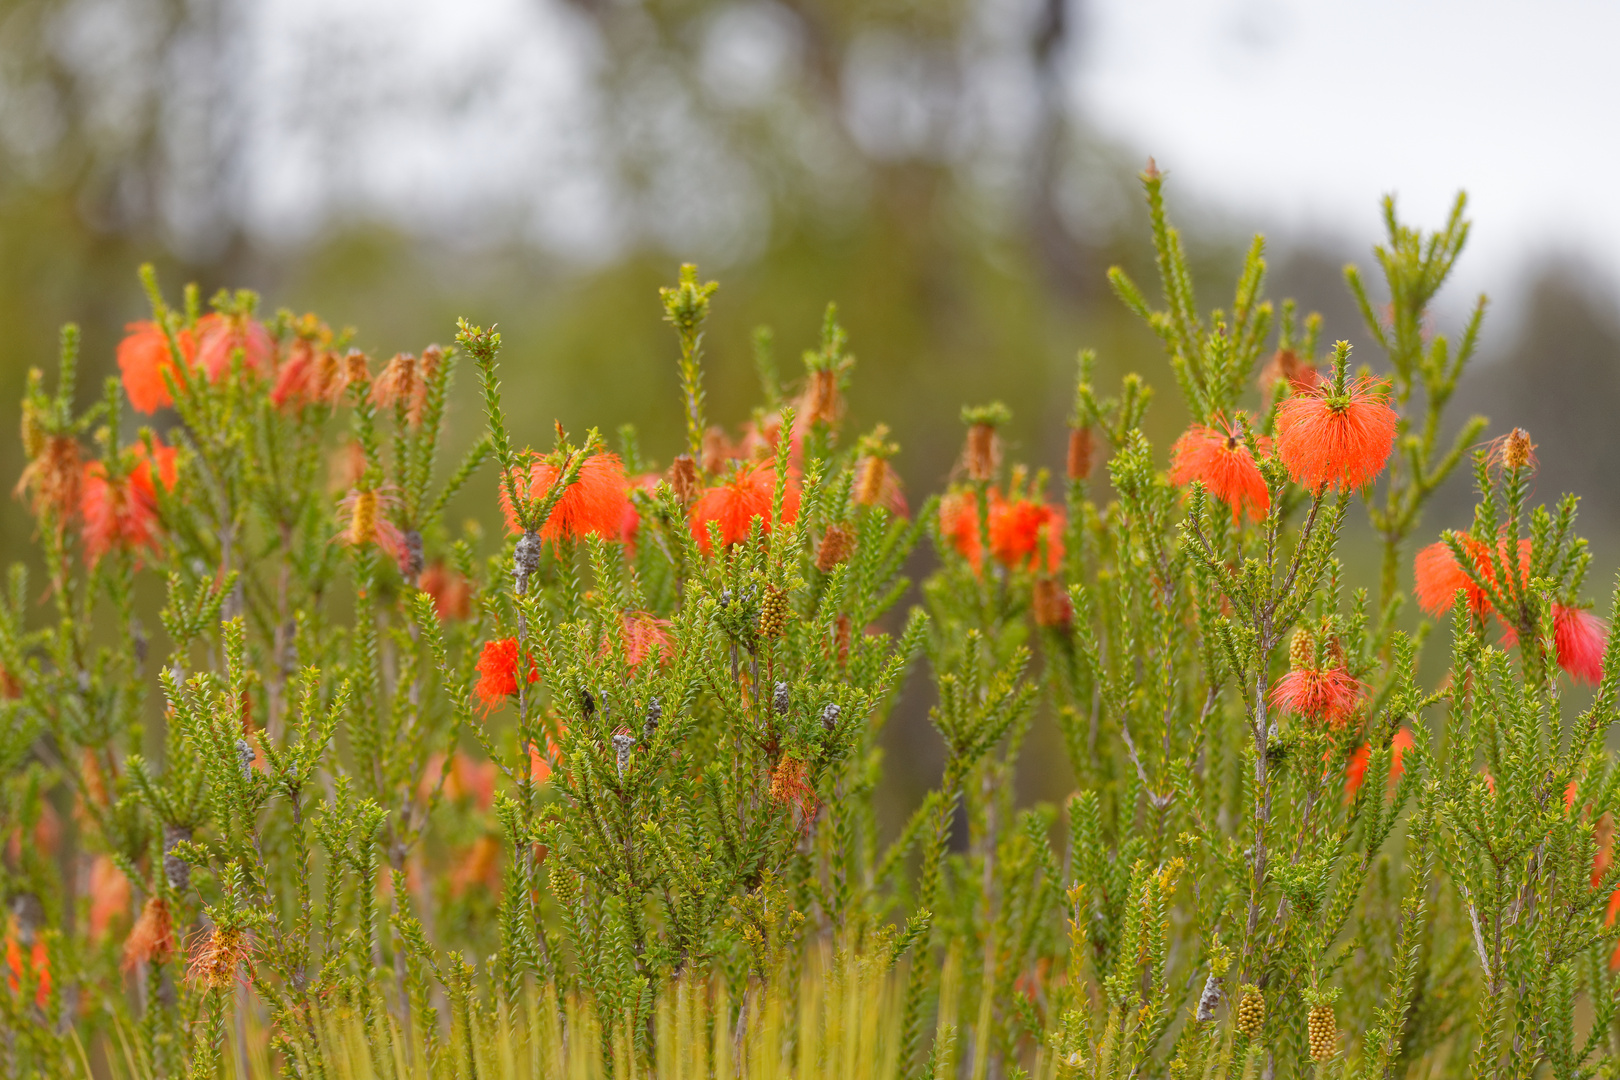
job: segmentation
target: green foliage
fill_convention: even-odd
[[[1438,449],[1444,407],[1474,350],[1482,306],[1455,351],[1421,328],[1467,233],[1460,211],[1433,237],[1389,220],[1381,261],[1394,304],[1373,332],[1390,356],[1388,444],[1365,440],[1385,406],[1340,342],[1318,353],[1321,321],[1264,299],[1262,244],[1250,247],[1230,310],[1199,314],[1186,257],[1154,169],[1144,174],[1165,308],[1119,271],[1114,289],[1162,338],[1195,425],[1167,460],[1142,431],[1152,394],[1136,375],[1101,395],[1092,353],[1080,353],[1062,508],[1048,499],[1050,473],[1003,459],[1004,405],[968,408],[961,473],[909,516],[883,426],[851,439],[841,415],[855,359],[831,306],[797,388],[778,374],[768,333],[755,338],[764,402],[734,442],[705,415],[701,338],[715,290],[688,265],[664,296],[689,437],[667,473],[654,472],[628,428],[615,458],[594,429],[576,444],[558,424],[544,453],[521,443],[503,411],[499,333],[461,322],[456,345],[375,365],[312,316],[257,320],[250,292],[168,307],[151,274],[156,373],[176,402],[166,428],[119,443],[120,387],[82,414],[72,404],[77,338],[65,332],[56,393],[35,373],[23,405],[27,494],[45,554],[44,609],[19,566],[0,605],[0,837],[9,980],[0,990],[1,1060],[16,1074],[375,1076],[1005,1076],[1608,1075],[1617,1030],[1609,904],[1620,883],[1611,855],[1620,770],[1605,745],[1620,696],[1620,648],[1581,599],[1591,555],[1574,531],[1575,500],[1532,506],[1533,446],[1519,430],[1475,455],[1475,523],[1423,549],[1415,594],[1427,616],[1452,610],[1450,663],[1423,660],[1433,627],[1405,612],[1398,563],[1425,503],[1481,427]],[[884,726],[904,694],[922,686],[944,757],[941,778],[891,836],[880,825]],[[452,472],[439,461],[449,383],[463,354],[477,367],[488,433]],[[1015,777],[1028,748],[1061,745],[1077,787],[1064,806],[1018,804]],[[493,457],[506,532],[445,526],[445,504]],[[1347,581],[1338,541],[1360,500],[1386,551],[1378,594]],[[1320,455],[1376,457],[1361,493],[1305,478],[1298,446],[1314,430]],[[925,535],[938,559],[914,595],[906,574]],[[160,665],[140,618],[162,584]],[[1569,708],[1571,678],[1597,683],[1583,711]],[[1092,477],[1092,451],[1107,453],[1107,488]]]

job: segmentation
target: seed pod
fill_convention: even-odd
[[[1534,450],[1536,446],[1532,443],[1529,433],[1521,427],[1516,427],[1506,436],[1502,438],[1499,452],[1502,466],[1506,471],[1515,472],[1535,464]]]
[[[542,547],[542,542],[538,534],[532,531],[525,531],[514,547],[513,561],[516,590],[519,595],[526,594],[529,578],[539,566]]]
[[[1197,1022],[1207,1022],[1213,1020],[1222,1000],[1221,980],[1212,972],[1208,976],[1199,1000],[1196,1015]]]
[[[650,742],[655,734],[661,719],[662,708],[660,698],[654,697],[648,703],[644,725],[644,742]]]
[[[1084,480],[1089,476],[1094,463],[1095,435],[1092,429],[1088,426],[1070,429],[1067,458],[1067,475],[1070,480]]]
[[[785,631],[789,613],[786,590],[774,585],[768,585],[760,605],[758,625],[758,633],[765,638],[777,638]]]
[[[1311,1057],[1314,1062],[1323,1062],[1332,1059],[1337,1052],[1338,1036],[1334,1011],[1331,1004],[1323,1002],[1312,1006],[1308,1013],[1307,1024]]]
[[[1239,1032],[1251,1039],[1257,1037],[1264,1024],[1266,1008],[1264,998],[1256,986],[1250,984],[1245,986],[1237,1011],[1236,1027]]]
[[[817,569],[823,573],[830,573],[835,567],[848,559],[852,551],[854,538],[851,530],[843,524],[835,524],[826,531],[818,548],[816,559]]]
[[[191,870],[190,865],[172,852],[179,843],[190,840],[192,836],[192,829],[185,826],[165,824],[164,829],[163,858],[164,871],[171,889],[179,894],[189,890]]]
[[[406,557],[405,564],[402,568],[407,578],[414,579],[419,577],[424,567],[424,545],[421,533],[414,529],[404,531],[403,536]]]
[[[237,738],[235,747],[239,762],[239,767],[244,777],[251,779],[252,771],[252,765],[256,757],[256,753],[253,747],[246,739]]]
[[[824,729],[829,735],[835,731],[841,712],[841,707],[835,703],[827,705],[823,710],[821,716],[821,722]]]
[[[673,460],[670,471],[670,483],[677,497],[683,501],[689,501],[697,496],[699,488],[695,461],[689,454],[681,454]]]
[[[772,703],[774,710],[779,714],[784,714],[788,711],[790,704],[790,688],[786,682],[779,681],[774,684]]]
[[[615,750],[618,775],[622,778],[629,763],[631,749],[635,743],[634,737],[627,733],[623,732],[614,735],[612,740]]]

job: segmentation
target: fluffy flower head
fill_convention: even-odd
[[[1381,472],[1393,448],[1399,418],[1385,400],[1384,385],[1366,376],[1347,386],[1343,394],[1335,394],[1333,384],[1324,382],[1309,390],[1297,385],[1295,394],[1280,405],[1276,420],[1276,449],[1296,482],[1315,492],[1325,488],[1349,491],[1367,484]]]
[[[482,703],[486,713],[497,707],[518,691],[518,640],[514,637],[488,641],[483,646],[476,668],[480,676],[473,693]],[[527,658],[527,682],[532,683],[538,680],[538,671],[531,656]]]
[[[174,403],[164,375],[175,367],[169,341],[161,327],[151,320],[127,324],[126,335],[117,348],[117,360],[126,394],[133,408],[148,415]],[[175,343],[188,367],[195,359],[197,350],[193,332],[181,328],[175,336]]]
[[[120,477],[109,476],[105,463],[98,460],[86,464],[80,490],[80,511],[84,525],[83,531],[85,558],[92,565],[112,550],[156,551],[158,526],[157,485],[161,484],[165,491],[172,490],[177,478],[176,451],[154,439],[151,453],[143,442],[132,448],[136,463]]]
[[[1258,465],[1245,442],[1241,427],[1216,416],[1213,426],[1194,425],[1178,439],[1171,452],[1171,482],[1181,486],[1198,480],[1212,494],[1230,507],[1235,524],[1245,511],[1252,520],[1261,520],[1270,508],[1269,494]],[[1271,440],[1265,436],[1258,436],[1255,443],[1262,454],[1271,452]]]
[[[623,528],[629,485],[621,459],[613,453],[598,452],[585,459],[574,482],[563,491],[539,531],[541,537],[554,543],[565,537],[579,538],[593,534],[609,539],[619,539]],[[538,460],[532,465],[526,483],[520,478],[514,481],[521,499],[542,500],[568,469],[567,464],[561,465]],[[509,529],[515,535],[522,530],[502,484],[501,499]]]
[[[721,543],[728,546],[748,538],[754,517],[761,518],[763,531],[769,533],[773,527],[772,512],[777,473],[772,465],[757,463],[739,467],[725,480],[704,490],[691,508],[690,523],[692,535],[705,555],[710,553],[709,522],[718,524]],[[796,476],[789,472],[782,509],[783,523],[791,524],[797,517],[800,499]]]

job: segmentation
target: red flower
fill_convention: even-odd
[[[578,537],[594,534],[609,539],[619,538],[623,526],[625,505],[628,501],[628,484],[622,463],[617,455],[603,452],[588,456],[581,466],[577,478],[561,495],[539,531],[542,538],[555,542],[565,536]],[[531,467],[527,484],[520,478],[514,478],[520,497],[536,500],[543,499],[567,468],[538,460]],[[514,534],[522,530],[502,484],[500,496],[509,528]]]
[[[244,368],[259,374],[267,374],[271,367],[274,353],[274,341],[263,324],[245,315],[226,315],[214,313],[199,319],[196,325],[197,341],[197,358],[210,380],[216,382],[229,371],[236,350],[242,350]]]
[[[1392,450],[1399,416],[1385,402],[1382,384],[1365,377],[1346,388],[1344,394],[1335,394],[1331,383],[1324,382],[1311,389],[1296,385],[1296,392],[1279,407],[1276,420],[1276,447],[1296,482],[1314,491],[1326,488],[1348,490],[1360,487],[1374,479],[1382,470]]]
[[[1358,706],[1364,688],[1343,665],[1320,669],[1307,666],[1294,667],[1276,683],[1270,694],[1272,706],[1336,728],[1342,727]]]
[[[129,471],[116,479],[110,478],[103,461],[92,461],[85,466],[80,498],[80,509],[84,522],[85,558],[92,565],[112,549],[157,551],[157,515],[156,484],[160,482],[165,490],[172,490],[177,478],[176,451],[154,439],[153,445],[157,470],[154,478],[153,457],[149,456],[144,442],[132,448],[136,461]]]
[[[1345,801],[1349,802],[1362,784],[1365,772],[1370,760],[1370,744],[1364,742],[1356,749],[1346,767]],[[1391,743],[1392,755],[1389,770],[1389,782],[1393,785],[1404,773],[1403,754],[1415,744],[1409,729],[1401,728],[1394,735]]]
[[[669,632],[670,620],[657,618],[646,612],[628,612],[621,617],[621,637],[627,660],[631,667],[638,667],[646,657],[656,651],[662,661],[667,662],[673,654],[673,642]],[[604,654],[609,650],[604,642]]]
[[[1044,503],[1021,497],[1009,501],[1001,499],[992,491],[989,525],[991,552],[996,559],[1012,569],[1034,568],[1040,553],[1044,550],[1047,570],[1055,574],[1061,565],[1063,556],[1062,534],[1064,522],[1062,513]]]
[[[436,612],[441,621],[452,619],[465,619],[469,617],[471,606],[471,585],[460,573],[447,567],[443,561],[437,561],[424,569],[419,579],[418,588],[432,597]]]
[[[286,358],[278,369],[275,383],[270,394],[272,404],[279,408],[298,408],[314,403],[320,399],[323,366],[331,355],[309,338],[299,337],[292,342]]]
[[[499,891],[500,883],[500,861],[501,845],[493,836],[485,835],[479,837],[459,859],[450,876],[450,885],[453,895],[459,896],[476,886],[493,894]]]
[[[1237,423],[1228,424],[1217,415],[1215,422],[1219,427],[1193,425],[1172,448],[1171,482],[1180,486],[1199,480],[1214,496],[1230,506],[1235,524],[1245,510],[1252,520],[1261,520],[1270,508],[1269,494],[1257,463],[1243,439],[1241,427]],[[1260,435],[1255,443],[1262,455],[1271,453],[1271,439]]]
[[[91,938],[98,941],[106,937],[114,921],[122,917],[129,909],[132,899],[132,889],[129,881],[109,855],[97,855],[91,866],[89,888],[91,902],[87,927]]]
[[[940,506],[940,531],[958,552],[967,559],[976,572],[979,568],[982,560],[982,546],[976,494],[971,490],[964,489],[949,493],[942,500]]]
[[[43,1009],[48,1003],[52,983],[47,949],[43,940],[36,938],[25,961],[23,950],[13,926],[5,941],[6,962],[9,969],[8,984],[13,994],[19,992],[26,967],[37,981],[35,1004]]]
[[[1589,611],[1561,604],[1553,604],[1555,644],[1559,665],[1576,680],[1596,685],[1602,679],[1604,655],[1607,645],[1608,627],[1605,621]]]
[[[1492,607],[1486,591],[1473,581],[1459,563],[1446,541],[1437,541],[1420,550],[1414,561],[1415,593],[1421,608],[1434,617],[1450,611],[1457,589],[1463,589],[1470,609],[1481,616]],[[1464,536],[1459,540],[1485,582],[1495,583],[1496,577],[1489,547],[1483,542]],[[1531,541],[1526,538],[1519,541],[1517,565],[1522,584],[1528,581]],[[1513,561],[1508,552],[1507,541],[1498,540],[1496,557],[1511,570]]]
[[[737,468],[725,481],[708,488],[698,497],[690,512],[690,526],[694,538],[705,555],[710,552],[709,522],[717,522],[722,544],[729,545],[740,542],[748,537],[754,517],[761,518],[764,533],[769,533],[773,527],[772,510],[777,475],[773,466],[758,463]],[[800,499],[796,476],[789,472],[783,503],[783,522],[790,525],[797,517]]]
[[[167,337],[157,323],[148,321],[127,324],[125,337],[118,346],[117,358],[126,394],[133,408],[142,413],[150,414],[174,403],[163,373],[174,370],[174,360]],[[195,338],[189,330],[181,329],[175,336],[175,342],[188,365],[194,361],[196,353]]]
[[[473,692],[483,704],[486,713],[499,706],[509,697],[517,693],[518,644],[515,637],[488,641],[484,645],[475,669],[481,674]],[[538,672],[531,655],[527,660],[527,682],[532,683],[538,680]]]

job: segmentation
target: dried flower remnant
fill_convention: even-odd
[[[1330,489],[1345,491],[1363,487],[1382,471],[1392,451],[1399,417],[1385,400],[1386,385],[1364,376],[1337,393],[1331,383],[1323,382],[1313,389],[1304,390],[1282,403],[1276,417],[1276,449],[1296,482],[1314,492]]]
[[[736,468],[728,478],[706,489],[693,505],[690,515],[692,535],[705,555],[710,553],[709,523],[718,524],[721,544],[728,546],[747,539],[755,517],[761,520],[763,532],[769,534],[773,530],[772,510],[777,478],[776,470],[769,465],[752,464]],[[797,480],[790,471],[787,480],[782,509],[783,524],[790,524],[797,518],[800,499]]]
[[[1493,441],[1486,451],[1487,461],[1504,471],[1512,473],[1536,468],[1535,446],[1526,430],[1520,427],[1516,427],[1507,434]]]
[[[1070,429],[1066,457],[1066,475],[1069,480],[1078,481],[1087,479],[1093,469],[1096,446],[1096,437],[1092,428],[1087,426]]]
[[[127,972],[142,963],[159,964],[167,962],[176,952],[176,943],[172,914],[166,900],[160,896],[152,896],[147,899],[125,943],[122,965]]]
[[[671,463],[669,480],[677,498],[684,502],[689,502],[698,496],[700,489],[697,470],[694,459],[689,454],[680,454]]]
[[[1035,581],[1032,593],[1032,608],[1036,623],[1041,627],[1066,633],[1073,625],[1073,605],[1060,580],[1043,575]]]
[[[516,637],[488,641],[483,645],[476,667],[480,677],[473,692],[483,705],[486,713],[501,705],[518,691],[518,645]],[[526,663],[528,684],[536,682],[540,676],[531,656]]]
[[[77,439],[67,435],[47,435],[42,438],[40,452],[33,457],[22,473],[15,491],[19,499],[28,493],[33,514],[40,517],[50,512],[58,529],[78,510],[82,483],[81,449]]]
[[[1217,415],[1211,425],[1194,425],[1178,439],[1171,451],[1171,482],[1179,486],[1198,481],[1213,495],[1231,509],[1234,525],[1246,513],[1253,521],[1263,520],[1270,507],[1269,492],[1258,465],[1245,440],[1242,425],[1239,421],[1228,422]],[[1255,439],[1256,448],[1263,456],[1271,452],[1271,438],[1262,435]]]
[[[850,557],[854,546],[854,538],[852,530],[845,524],[839,523],[828,527],[818,547],[815,562],[817,568],[822,574],[827,574]]]

